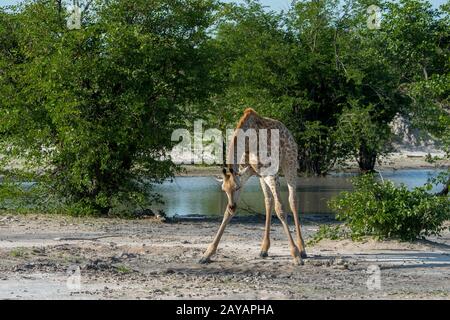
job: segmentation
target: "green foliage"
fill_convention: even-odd
[[[115,266],[115,270],[119,273],[124,274],[128,274],[133,272],[133,270],[128,267],[124,265],[120,265],[116,267]]]
[[[91,6],[91,13],[84,16],[82,29],[69,31],[55,3],[46,1],[27,1],[10,14],[2,14],[2,23],[11,33],[0,32],[0,37],[8,37],[8,42],[3,42],[1,63],[9,66],[1,79],[0,131],[4,167],[10,165],[12,161],[20,158],[23,171],[35,174],[31,177],[48,196],[57,195],[70,211],[80,214],[104,213],[147,205],[157,199],[152,193],[151,183],[159,182],[173,175],[176,168],[166,155],[172,144],[170,140],[172,130],[181,126],[184,117],[183,106],[205,95],[204,84],[208,72],[204,68],[205,54],[203,47],[212,18],[215,5],[213,1],[133,1],[115,0]]]
[[[380,238],[396,237],[402,240],[412,240],[426,236],[439,234],[444,228],[443,223],[450,218],[450,198],[443,196],[438,196],[430,193],[432,184],[410,190],[404,185],[396,186],[389,181],[383,183],[376,180],[372,174],[366,174],[353,179],[354,191],[341,193],[338,197],[330,201],[329,205],[337,214],[338,219],[345,222],[350,229],[352,237],[373,236]]]
[[[304,124],[304,129],[299,133],[298,131],[295,135],[302,150],[299,155],[300,165],[300,170],[309,173],[313,173],[317,175],[325,175],[334,165],[338,158],[344,157],[339,152],[344,149],[338,148],[338,142],[335,134],[332,129],[324,125],[319,121],[309,121]]]
[[[359,164],[359,166],[362,170],[369,171],[373,169],[377,155],[385,154],[390,150],[388,142],[391,134],[389,126],[385,124],[373,120],[373,106],[365,107],[360,107],[357,102],[353,102],[351,108],[345,108],[339,119],[338,126],[336,133],[337,139],[342,150],[346,150],[347,157],[355,159]]]
[[[19,258],[23,258],[28,256],[28,252],[27,252],[26,248],[18,248],[10,251],[10,253],[9,253],[11,257]]]
[[[308,245],[314,245],[321,241],[325,239],[336,240],[347,238],[349,237],[348,232],[341,226],[343,225],[321,225],[318,230],[308,242]]]

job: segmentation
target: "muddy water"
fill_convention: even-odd
[[[173,182],[166,182],[156,187],[156,191],[162,195],[166,204],[156,207],[163,210],[169,216],[181,216],[194,215],[207,216],[222,215],[226,205],[226,198],[220,187],[219,183],[212,177],[176,177]],[[331,213],[326,202],[343,190],[351,190],[351,184],[349,180],[352,176],[351,174],[332,174],[326,177],[309,177],[299,178],[297,190],[299,202],[299,213],[304,214],[310,214]],[[258,178],[252,177],[244,187],[239,205],[239,214],[245,214],[264,213],[264,202]],[[403,183],[410,188],[423,185],[430,178],[437,175],[440,171],[432,170],[398,170],[381,172],[383,177],[398,184]],[[287,189],[284,179],[281,177],[281,191],[283,203],[287,205]]]

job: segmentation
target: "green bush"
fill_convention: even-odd
[[[343,192],[329,203],[330,208],[337,213],[337,219],[346,222],[353,238],[368,235],[380,238],[399,238],[403,240],[412,240],[431,235],[438,235],[444,228],[443,223],[450,218],[450,201],[448,197],[437,196],[429,192],[432,188],[431,184],[409,190],[405,185],[396,186],[389,181],[383,183],[376,180],[372,174],[367,174],[353,179],[354,192]]]
[[[324,239],[337,240],[342,239],[350,237],[349,236],[346,229],[342,227],[342,225],[341,224],[337,225],[332,225],[324,224],[326,225],[321,225],[317,231],[313,236],[308,242],[307,244],[310,245],[314,245],[318,243],[322,240]]]

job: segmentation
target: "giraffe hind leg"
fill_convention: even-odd
[[[294,242],[287,223],[286,214],[283,209],[280,197],[277,183],[277,179],[273,176],[265,176],[265,181],[268,185],[272,193],[274,199],[275,211],[277,215],[283,226],[283,228],[287,237],[292,257],[293,257],[294,264],[299,265],[304,264],[299,251],[297,247]]]
[[[297,237],[296,242],[302,258],[307,258],[307,256],[304,241],[302,236],[301,227],[298,214],[298,208],[296,188],[297,184],[297,177],[296,166],[293,171],[291,167],[284,170],[285,175],[289,193],[289,202],[290,208],[294,218],[295,228]]]

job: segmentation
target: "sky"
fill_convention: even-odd
[[[287,10],[291,2],[291,0],[261,0],[261,3],[266,6],[276,11]],[[0,0],[0,6],[15,4],[21,1],[19,0]],[[446,0],[428,0],[434,5],[432,6],[437,7],[442,4],[446,2]],[[243,2],[240,0],[224,0],[227,2]]]

